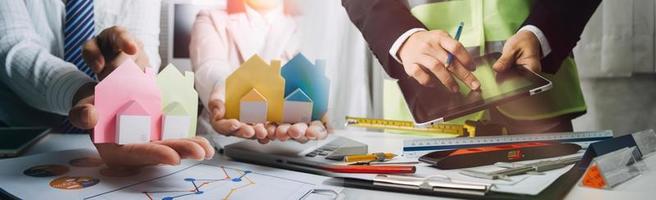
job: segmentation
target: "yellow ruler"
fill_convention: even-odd
[[[469,136],[466,125],[458,124],[450,124],[446,123],[438,124],[427,127],[416,127],[413,121],[391,120],[384,119],[364,118],[346,116],[346,126],[351,127],[371,128],[376,129],[387,129],[403,131],[408,131],[428,133],[451,134],[458,136]]]

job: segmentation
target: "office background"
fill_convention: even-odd
[[[652,0],[627,0],[625,1],[604,1],[588,23],[581,38],[573,53],[578,66],[581,84],[588,109],[587,113],[573,121],[575,130],[589,130],[610,129],[622,133],[651,128],[656,124],[656,13],[656,2]],[[303,37],[301,51],[312,60],[318,58],[327,60],[327,74],[331,79],[331,94],[329,116],[334,127],[343,127],[345,115],[358,116],[382,117],[382,80],[388,78],[368,49],[359,31],[351,24],[339,0],[305,0],[297,2],[302,14],[299,21]],[[190,62],[185,58],[188,36],[195,14],[200,9],[226,6],[224,1],[202,0],[189,1],[165,0],[161,2],[160,33],[160,53],[163,65],[172,62],[182,69],[190,69]]]

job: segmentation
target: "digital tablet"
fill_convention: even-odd
[[[498,105],[521,97],[534,95],[551,89],[553,83],[540,75],[522,67],[513,67],[506,72],[500,73],[495,72],[491,67],[501,54],[497,53],[475,59],[476,69],[473,73],[480,80],[496,80],[494,81],[481,81],[481,85],[480,90],[476,91],[469,90],[463,83],[457,80],[461,88],[461,93],[452,93],[442,84],[434,84],[430,86],[423,86],[412,77],[408,77],[397,81],[405,100],[417,126],[428,126],[460,117]]]
[[[14,127],[10,128],[0,128],[0,157],[14,157],[19,155],[31,145],[38,141],[49,132],[49,128],[33,127]]]

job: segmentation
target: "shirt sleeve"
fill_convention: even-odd
[[[50,53],[46,46],[46,41],[36,33],[24,1],[0,1],[0,81],[7,86],[25,102],[31,106],[44,111],[66,115],[71,108],[73,96],[82,85],[94,81],[89,77],[77,69],[73,64],[66,62]]]
[[[523,31],[527,31],[531,32],[535,35],[539,42],[541,47],[542,54],[542,58],[546,57],[551,51],[551,48],[547,39],[543,32],[537,27],[533,25],[526,25],[524,26],[518,30],[518,32]]]
[[[229,66],[228,57],[228,42],[225,27],[216,27],[210,11],[206,10],[202,10],[198,14],[191,31],[190,52],[190,59],[192,64],[192,68],[195,74],[195,86],[202,104],[207,108],[211,93],[215,90],[219,90],[219,99],[225,100],[225,80],[232,70]]]
[[[427,30],[423,28],[414,28],[407,31],[398,37],[394,42],[390,48],[389,52],[392,57],[400,64],[402,64],[402,62],[398,56],[398,52],[407,39],[413,34],[417,32],[423,31]]]
[[[130,34],[143,43],[143,50],[148,57],[149,65],[159,70],[161,63],[161,58],[159,54],[159,47],[160,43],[159,39],[160,31],[161,0],[98,0],[94,1],[95,13],[96,32],[99,33],[105,29],[116,25],[125,27]]]

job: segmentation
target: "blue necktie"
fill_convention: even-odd
[[[94,15],[93,0],[67,0],[65,5],[66,11],[64,26],[64,60],[75,65],[78,69],[91,77],[95,79],[93,71],[87,66],[82,57],[81,48],[85,41],[91,39],[95,35],[94,22]],[[75,128],[71,124],[67,118],[61,128],[61,132],[66,133],[82,133],[86,131]]]

